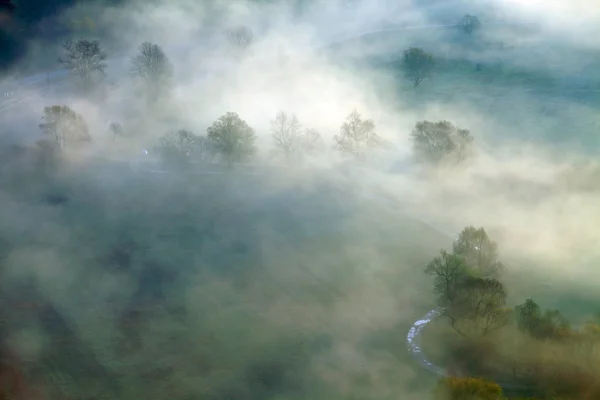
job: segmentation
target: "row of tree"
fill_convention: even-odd
[[[256,133],[237,113],[228,112],[208,127],[206,136],[198,135],[187,129],[171,131],[162,136],[154,148],[155,152],[169,165],[186,166],[195,161],[211,163],[216,155],[222,156],[229,166],[250,159],[256,152]],[[472,153],[472,136],[468,130],[459,128],[447,121],[432,122],[428,121],[419,121],[411,133],[414,153],[417,160],[432,165],[438,165],[445,162],[458,163],[467,159]],[[317,154],[325,149],[325,143],[321,135],[317,130],[303,127],[296,115],[280,111],[270,123],[270,131],[273,143],[273,154],[291,163],[301,162],[304,157]],[[352,111],[340,127],[339,133],[334,136],[334,148],[341,153],[359,161],[364,161],[372,150],[389,148],[391,144],[376,133],[374,120],[364,118],[356,111]],[[91,138],[88,126],[83,117],[67,106],[55,105],[44,109],[43,122],[40,127],[56,148],[64,148],[70,144],[90,142]],[[112,122],[109,127],[114,139],[126,139],[137,135],[119,123]]]

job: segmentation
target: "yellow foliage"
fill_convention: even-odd
[[[436,388],[435,395],[436,400],[504,400],[501,387],[495,383],[484,379],[467,377],[467,378],[448,377],[441,380]]]

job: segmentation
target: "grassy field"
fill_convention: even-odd
[[[506,47],[488,43],[475,45],[453,28],[375,34],[332,46],[328,54],[331,61],[346,69],[351,69],[357,76],[370,77],[383,102],[391,102],[408,111],[420,111],[433,104],[463,108],[484,116],[496,132],[501,126],[504,138],[526,140],[545,146],[566,146],[589,153],[595,153],[600,145],[597,133],[600,122],[594,110],[599,104],[600,76],[592,69],[594,56],[570,48],[567,58],[576,60],[579,56],[585,64],[579,71],[545,64],[543,60],[544,51],[540,50],[540,59],[530,55],[536,49]],[[432,76],[415,89],[403,75],[401,68],[402,51],[411,46],[421,47],[435,57],[436,65]],[[486,132],[473,132],[477,137],[491,143],[499,142],[499,138],[491,136]],[[390,87],[397,88],[390,92]]]
[[[46,344],[53,343],[59,333],[63,341],[42,349],[33,373],[42,374],[72,396],[124,397],[168,391],[169,378],[184,391],[231,389],[237,396],[247,390],[264,399],[279,390],[291,399],[295,388],[247,388],[244,380],[271,357],[273,363],[292,363],[283,367],[302,379],[315,379],[303,360],[289,361],[286,348],[315,357],[329,357],[339,343],[351,340],[365,361],[385,364],[386,385],[421,390],[431,385],[430,376],[405,373],[416,368],[406,351],[405,336],[413,321],[432,306],[426,294],[430,284],[421,269],[439,248],[447,246],[450,239],[421,223],[401,214],[398,210],[362,199],[339,182],[313,182],[309,185],[273,184],[274,179],[244,181],[231,176],[197,178],[193,181],[160,179],[154,176],[132,180],[121,174],[120,179],[101,179],[103,175],[81,168],[44,187],[22,189],[21,208],[38,217],[35,225],[22,225],[26,235],[13,241],[13,250],[34,254],[34,249],[49,248],[62,262],[55,275],[41,275],[37,279],[46,300],[52,303],[73,329],[69,335],[61,323],[45,328]],[[114,350],[121,340],[116,325],[124,311],[144,305],[146,322],[142,322],[143,351],[128,359]],[[156,388],[144,381],[154,360],[181,365],[178,373],[161,380]],[[363,375],[352,381],[353,389],[369,398],[380,384]],[[313,398],[341,398],[337,387],[320,382],[321,388],[311,387]],[[60,191],[68,200],[59,206],[44,205],[45,190]],[[36,332],[38,321],[34,314],[29,320],[17,315],[19,332]],[[144,271],[157,268],[171,273],[171,283],[162,283]],[[202,373],[205,387],[195,386],[180,379]],[[40,262],[23,256],[22,269],[29,270]],[[158,300],[147,296],[160,286]],[[183,307],[184,312],[161,312],[166,307],[175,310]],[[212,337],[211,346],[201,344]]]

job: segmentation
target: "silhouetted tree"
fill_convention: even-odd
[[[459,23],[461,27],[467,34],[471,34],[477,30],[481,28],[481,23],[478,17],[471,15],[467,14],[461,18]]]
[[[428,121],[419,121],[411,133],[413,145],[414,154],[420,161],[424,161],[435,165],[441,162],[461,162],[468,158],[471,153],[471,149],[473,138],[469,130],[459,128],[447,121],[432,122]]]
[[[160,46],[147,42],[143,42],[140,47],[138,55],[132,58],[131,63],[131,74],[142,83],[146,98],[149,103],[152,103],[158,99],[164,97],[172,87],[173,66]]]
[[[412,81],[415,87],[419,86],[425,78],[429,77],[431,74],[435,65],[434,58],[423,50],[415,47],[412,47],[404,51],[403,60],[403,67],[405,75],[410,81]]]
[[[375,127],[374,122],[370,119],[363,120],[361,116],[355,109],[347,118],[340,128],[340,134],[334,137],[335,145],[337,150],[345,154],[353,156],[357,159],[364,160],[368,151],[373,148],[383,146],[383,141],[375,132]]]
[[[91,41],[81,39],[76,41],[67,40],[63,46],[65,53],[65,57],[58,60],[67,67],[66,68],[75,72],[80,78],[85,90],[90,88],[93,82],[94,74],[98,73],[104,76],[107,65],[103,62],[106,58],[107,54],[101,50],[99,41],[95,40]]]
[[[255,143],[256,137],[254,131],[245,121],[241,119],[237,113],[231,112],[227,112],[211,125],[207,130],[207,137],[214,145],[215,150],[225,157],[229,168],[232,168],[233,163],[242,161],[251,157],[255,154],[256,150]]]
[[[124,130],[122,124],[121,124],[117,122],[111,122],[109,126],[109,131],[113,134],[113,138],[116,139],[116,138],[124,136]]]
[[[522,304],[515,307],[517,326],[522,331],[537,339],[561,339],[569,335],[570,331],[570,324],[562,314],[556,310],[547,310],[543,313],[540,307],[533,299],[529,298]]]

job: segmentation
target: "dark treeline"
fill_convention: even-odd
[[[67,9],[77,4],[104,4],[108,6],[117,6],[125,4],[128,0],[0,0],[0,73],[8,70],[24,57],[27,52],[28,44],[33,40],[40,39],[49,40],[60,39],[70,34],[71,27],[60,24],[53,20]],[[50,30],[44,26],[52,26]]]

